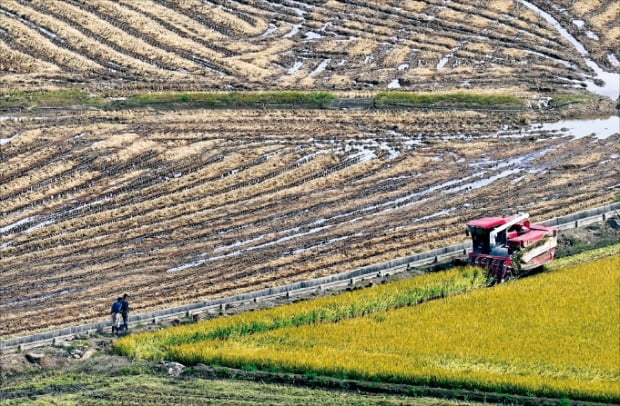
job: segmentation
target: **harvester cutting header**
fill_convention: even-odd
[[[485,267],[498,283],[527,273],[553,260],[557,243],[557,228],[530,223],[528,213],[520,213],[514,216],[505,218],[497,217],[480,218],[467,224],[467,233],[472,236],[473,251],[469,255],[469,264]]]

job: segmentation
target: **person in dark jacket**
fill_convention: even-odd
[[[123,321],[123,325],[121,326],[121,330],[127,331],[128,329],[128,315],[130,308],[129,310],[128,294],[124,294],[122,300],[121,313]]]
[[[119,332],[120,316],[120,314],[122,310],[122,298],[119,297],[113,304],[111,309],[112,327],[112,333],[116,333]]]

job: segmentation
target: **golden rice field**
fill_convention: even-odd
[[[390,1],[348,0],[311,1],[135,0],[33,0],[29,1],[3,0],[0,9],[0,70],[4,73],[0,89],[51,88],[78,82],[97,89],[208,89],[323,88],[349,90],[381,89],[399,87],[414,89],[507,87],[528,88],[571,88],[594,76],[576,48],[540,15],[517,0],[453,0]],[[533,4],[551,14],[581,42],[596,62],[610,71],[618,71],[620,33],[617,22],[618,3],[612,0],[601,0],[584,2],[535,0]]]
[[[166,347],[185,343],[193,343],[198,340],[224,339],[291,326],[320,323],[329,323],[377,312],[417,304],[434,298],[443,297],[482,287],[486,284],[487,278],[479,268],[465,267],[440,273],[426,274],[394,284],[378,286],[370,289],[321,298],[301,303],[277,307],[263,311],[239,314],[229,318],[221,318],[205,321],[189,326],[182,326],[151,333],[132,335],[115,342],[116,348],[125,354],[138,358],[156,359],[166,357]]]
[[[239,331],[232,328],[269,315],[258,313],[209,322],[148,335],[130,337],[118,342],[118,348],[133,355],[147,355],[146,348],[163,344],[166,356],[189,364],[202,363],[251,368],[269,369],[454,388],[469,388],[519,394],[617,402],[620,398],[620,364],[618,322],[620,270],[620,255],[572,266],[488,289],[481,289],[412,307],[385,310],[379,309],[334,323],[312,323],[250,331]],[[309,302],[290,306],[301,314],[316,304]],[[401,282],[378,288],[398,293],[402,288]],[[225,324],[230,330],[228,336],[213,334],[215,330],[223,331]],[[331,299],[347,304],[347,295]],[[374,297],[373,288],[358,294]],[[453,270],[452,275],[464,275],[467,271]]]

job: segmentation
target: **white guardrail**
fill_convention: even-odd
[[[245,304],[276,297],[289,297],[313,290],[323,290],[347,284],[353,285],[357,281],[394,274],[410,269],[435,264],[444,264],[471,252],[471,241],[461,243],[357,269],[323,277],[221,298],[150,312],[132,315],[130,325],[141,323],[150,323],[211,312],[215,311],[224,314],[228,306]],[[63,328],[31,335],[0,340],[0,351],[11,349],[19,350],[52,344],[57,340],[64,339],[80,334],[86,334],[102,330],[109,327],[111,323],[107,320],[76,326]],[[548,220],[541,223],[550,226],[554,226],[561,230],[575,228],[616,217],[620,222],[620,202]]]

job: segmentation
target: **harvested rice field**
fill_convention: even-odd
[[[102,319],[109,311],[110,300],[121,291],[131,291],[133,311],[139,312],[199,301],[344,271],[462,241],[465,222],[483,215],[529,211],[535,221],[613,202],[620,174],[620,147],[617,116],[601,119],[536,123],[531,113],[463,111],[219,110],[139,110],[109,111],[60,111],[8,117],[0,129],[1,148],[0,287],[0,335],[19,335]]]
[[[68,0],[4,0],[0,6],[0,69],[3,73],[0,88],[7,90],[63,87],[77,82],[92,89],[149,90],[313,89],[368,90],[403,88],[417,90],[468,88],[568,89],[589,87],[602,71],[619,73],[620,67],[618,3],[612,0],[583,1],[513,0],[491,1],[473,0],[375,1],[355,0],[304,1],[144,0],[98,1]]]

